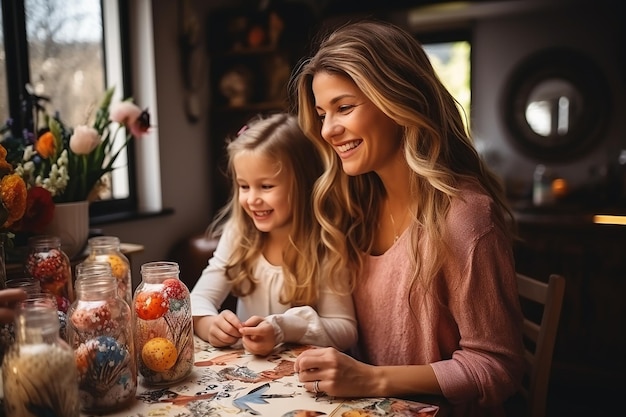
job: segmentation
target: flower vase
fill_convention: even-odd
[[[53,218],[50,224],[46,227],[45,233],[49,235],[58,236],[61,240],[61,249],[72,259],[84,251],[89,235],[89,202],[85,200],[76,202],[60,203],[56,204]]]

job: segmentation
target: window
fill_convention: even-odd
[[[443,84],[457,101],[464,113],[466,127],[469,127],[471,98],[471,86],[470,82],[471,68],[471,56],[470,58],[471,47],[470,42],[466,40],[458,40],[460,41],[432,42],[424,43],[423,46],[429,57],[434,68]]]
[[[32,117],[20,118],[25,91],[47,98],[47,108],[53,112],[57,112],[63,121],[72,126],[88,122],[108,86],[116,86],[116,100],[128,96],[126,84],[123,79],[122,60],[123,54],[120,33],[120,19],[116,2],[92,0],[2,0],[0,58],[7,72],[0,71],[0,115],[3,123],[9,116],[13,119],[17,129],[32,128]],[[91,204],[91,217],[118,211],[134,211],[136,204],[133,182],[133,153],[131,147],[120,155],[116,163],[116,169],[106,179],[109,187],[99,195],[101,200]],[[108,21],[105,28],[103,14]],[[111,28],[117,32],[111,33]]]

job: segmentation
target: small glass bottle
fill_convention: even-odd
[[[554,201],[554,197],[552,191],[552,180],[550,172],[545,165],[541,164],[537,165],[533,174],[533,204],[536,206],[542,206],[551,205]]]
[[[117,292],[117,281],[112,275],[85,275],[76,281],[76,301],[70,306],[68,317],[67,339],[70,346],[74,349],[81,399],[81,410],[90,413],[107,413],[118,409],[126,405],[135,398],[137,386],[137,370],[132,327],[127,324],[131,321],[131,311],[127,303],[120,298]]]
[[[127,257],[120,251],[120,238],[112,236],[99,236],[88,239],[88,248],[89,256],[84,262],[104,261],[110,263],[113,275],[117,279],[118,293],[121,298],[127,302],[130,307],[133,295],[132,290],[132,281],[130,263]]]
[[[174,262],[158,261],[143,264],[141,268],[142,280],[135,291],[133,301],[135,325],[134,330],[136,343],[138,371],[146,385],[161,385],[170,384],[182,380],[192,371],[194,360],[193,326],[192,321],[189,290],[179,278],[179,265]]]
[[[44,292],[50,293],[56,296],[59,310],[66,313],[69,306],[74,299],[71,265],[68,257],[61,248],[61,241],[59,237],[47,235],[30,237],[28,241],[29,251],[25,263],[26,272],[32,277],[39,280],[41,288]]]
[[[33,417],[45,415],[78,417],[80,413],[80,405],[77,374],[74,353],[67,343],[59,337],[59,322],[57,316],[57,308],[50,298],[32,298],[26,300],[17,308],[15,321],[16,341],[9,348],[5,356],[2,368],[4,403],[4,409],[7,416]]]

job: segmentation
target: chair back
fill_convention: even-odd
[[[563,302],[565,286],[565,278],[557,274],[551,274],[547,283],[518,273],[517,277],[518,289],[524,315],[523,331],[525,346],[525,357],[527,364],[527,370],[521,392],[525,399],[528,417],[546,417],[547,398],[553,354]]]

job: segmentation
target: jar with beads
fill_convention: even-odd
[[[59,237],[50,235],[42,235],[29,238],[28,243],[29,251],[25,261],[25,272],[39,281],[42,291],[55,295],[57,299],[58,309],[65,313],[74,299],[72,275],[70,260],[61,248],[61,241]]]
[[[108,262],[111,267],[113,275],[117,280],[118,293],[122,299],[130,305],[132,300],[132,281],[130,263],[127,257],[121,252],[120,245],[120,238],[113,236],[98,236],[88,239],[88,258],[83,262]]]
[[[7,416],[36,417],[44,415],[78,417],[80,413],[80,402],[78,388],[78,378],[73,351],[64,340],[59,337],[59,323],[56,306],[52,297],[44,298],[34,297],[23,301],[16,309],[15,327],[16,341],[9,348],[5,356],[2,368],[4,403],[4,411]]]
[[[137,371],[135,350],[132,328],[128,324],[131,320],[131,311],[127,303],[119,297],[117,290],[117,281],[112,275],[84,273],[82,277],[76,281],[76,301],[70,306],[68,317],[67,340],[75,355],[81,401],[81,409],[88,413],[106,413],[122,408],[135,398],[137,386]]]
[[[138,371],[146,385],[168,385],[183,379],[192,371],[194,356],[193,326],[192,321],[189,290],[179,278],[179,265],[174,262],[159,261],[143,264],[141,268],[142,280],[136,289],[133,297],[134,317],[134,331],[136,343]]]

